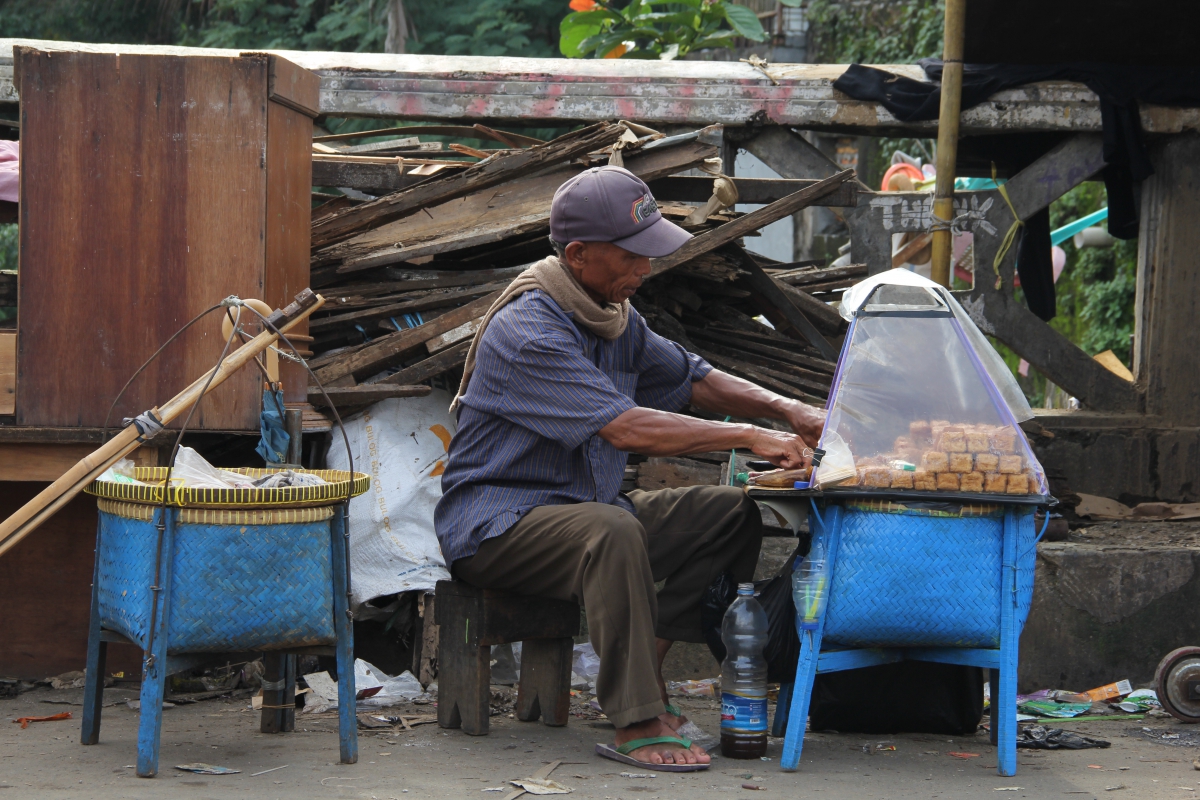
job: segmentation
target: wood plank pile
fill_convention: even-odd
[[[653,262],[653,272],[633,301],[652,329],[708,359],[715,366],[795,399],[824,404],[845,325],[829,300],[866,273],[863,267],[824,268],[821,263],[779,264],[746,251],[742,238],[811,204],[852,206],[856,183],[850,170],[822,181],[734,179],[742,201],[767,204],[748,215],[725,209],[684,222],[713,192],[713,178],[695,170],[719,171],[719,126],[670,137],[630,123],[598,123],[547,142],[483,129],[507,147],[486,152],[450,143],[451,153],[479,160],[432,164],[417,137],[314,155],[314,185],[348,187],[366,202],[340,196],[313,210],[311,283],[328,301],[310,322],[310,364],[340,411],[349,411],[386,397],[428,393],[430,383],[454,389],[476,327],[501,290],[529,264],[552,253],[548,239],[550,203],[557,187],[588,167],[618,162],[651,185],[663,214],[695,235],[679,252]],[[431,126],[404,131],[480,137],[479,127]],[[316,149],[332,150],[341,140],[323,136]],[[313,387],[310,401],[329,404]]]

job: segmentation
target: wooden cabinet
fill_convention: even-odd
[[[308,284],[312,118],[317,115],[319,78],[283,59],[257,52],[231,57],[50,52],[16,46],[14,56],[21,120],[20,252],[15,411],[17,427],[100,427],[114,398],[140,365],[183,324],[229,295],[260,298],[278,308]],[[171,397],[216,363],[224,344],[216,312],[185,333],[135,382],[113,413],[115,424]],[[248,368],[203,400],[190,429],[245,431],[258,429],[262,376]],[[289,402],[304,402],[307,382],[302,367],[283,361],[281,372]]]

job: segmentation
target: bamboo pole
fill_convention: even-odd
[[[944,220],[952,220],[954,216],[953,201],[961,98],[966,0],[946,0],[942,78],[941,85],[936,164],[937,173],[933,214]],[[950,266],[953,243],[951,230],[934,230],[932,245],[932,280],[948,289],[951,285]]]
[[[0,524],[0,557],[46,520],[113,464],[141,445],[137,428],[130,424],[108,442],[81,460],[64,474]],[[199,378],[160,408],[152,411],[165,425],[186,411],[203,394],[209,393],[258,354],[277,341],[278,336],[269,330],[265,330],[228,355],[222,362]],[[281,332],[285,332],[320,308],[325,303],[321,295],[315,295],[315,301],[306,307],[297,307],[284,321],[275,323]],[[212,380],[205,392],[205,384],[215,370]]]

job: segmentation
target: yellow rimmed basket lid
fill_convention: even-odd
[[[192,488],[174,485],[167,489],[166,505],[193,508],[257,508],[304,507],[333,505],[364,493],[369,487],[370,475],[339,470],[294,470],[298,472],[316,475],[326,481],[324,485],[257,489],[220,489]],[[85,490],[88,494],[111,500],[154,505],[163,504],[164,486],[168,470],[164,467],[136,467],[133,476],[144,484],[135,484],[95,480]],[[256,479],[284,470],[261,468],[229,468],[228,470]]]

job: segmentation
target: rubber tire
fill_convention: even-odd
[[[1189,716],[1173,706],[1169,699],[1166,684],[1168,678],[1172,670],[1177,663],[1185,658],[1194,657],[1200,657],[1200,647],[1194,646],[1185,646],[1169,652],[1159,663],[1155,675],[1155,688],[1160,703],[1163,709],[1182,722],[1191,724],[1200,723],[1200,716]]]

